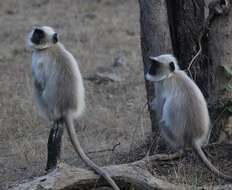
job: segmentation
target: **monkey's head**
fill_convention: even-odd
[[[40,27],[36,27],[29,33],[28,44],[29,47],[36,50],[40,50],[45,49],[51,47],[58,42],[58,35],[54,30],[54,29],[48,26],[44,26]]]
[[[172,76],[173,73],[177,70],[179,70],[179,66],[178,66],[176,58],[173,55],[169,54],[165,54],[155,57],[149,57],[151,64],[147,73],[146,74],[146,80],[153,81],[151,82],[156,82],[161,81],[168,78]]]

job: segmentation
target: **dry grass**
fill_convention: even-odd
[[[19,1],[15,0],[0,1],[0,24],[1,30],[0,37],[1,41],[0,56],[0,124],[1,128],[0,137],[0,189],[5,189],[6,185],[21,179],[42,174],[45,165],[46,153],[46,145],[49,129],[49,125],[37,116],[31,93],[30,55],[25,46],[25,38],[33,25],[50,25],[57,29],[65,46],[73,53],[80,63],[80,67],[84,77],[93,74],[99,66],[104,67],[110,67],[115,57],[120,52],[124,53],[127,64],[119,70],[122,81],[113,83],[111,82],[99,84],[85,80],[87,99],[87,108],[85,116],[81,120],[82,126],[77,131],[86,152],[90,152],[112,148],[116,144],[120,142],[114,153],[110,151],[92,153],[88,155],[100,165],[117,162],[117,153],[127,153],[133,140],[145,139],[145,133],[150,130],[148,116],[145,111],[142,118],[138,120],[141,108],[145,102],[145,96],[139,38],[139,14],[137,2],[133,0],[126,1],[100,0],[69,0],[65,1],[57,0],[40,0],[36,1],[26,0]],[[82,164],[74,152],[66,136],[64,142],[63,158],[67,163]],[[131,137],[136,134],[136,138]],[[135,133],[131,132],[136,129]]]

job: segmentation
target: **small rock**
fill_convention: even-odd
[[[97,15],[92,13],[87,13],[89,14],[85,14],[84,17],[88,19],[93,20],[97,17]]]
[[[15,11],[11,9],[9,9],[5,11],[6,13],[6,14],[10,15],[14,15],[15,13]]]
[[[117,52],[116,53],[114,57],[113,66],[114,67],[125,66],[126,64],[126,55],[125,51],[121,50]]]
[[[132,36],[136,35],[135,34],[135,32],[131,30],[126,30],[127,35]]]
[[[121,78],[115,73],[103,73],[97,72],[96,75],[97,77],[103,80],[109,81],[120,82],[121,80]]]
[[[116,72],[113,68],[101,67],[97,68],[97,69],[96,73],[91,76],[87,77],[84,78],[87,80],[96,81],[100,83],[106,81],[116,82],[120,82],[121,80],[121,78]]]

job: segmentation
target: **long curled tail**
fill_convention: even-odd
[[[197,153],[197,154],[209,170],[213,172],[213,173],[219,177],[220,177],[228,181],[232,182],[232,177],[224,174],[217,169],[208,159],[202,149],[200,145],[196,142],[192,144],[194,145],[193,146],[195,150]]]
[[[88,157],[83,150],[78,139],[77,135],[75,131],[73,118],[70,116],[66,116],[65,118],[65,122],[70,139],[73,146],[75,150],[84,162],[97,173],[101,176],[103,176],[107,182],[111,185],[114,190],[120,190],[119,188],[114,181],[109,175],[106,171],[102,170],[101,168],[88,158]]]

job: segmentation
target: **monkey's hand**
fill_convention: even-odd
[[[157,116],[160,117],[162,116],[163,108],[165,101],[165,99],[163,98],[157,98],[157,97],[153,99],[149,104],[151,110],[156,112]]]

